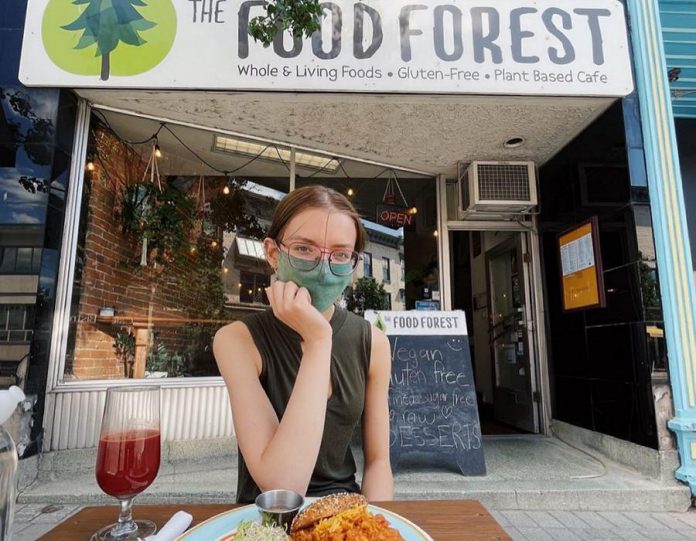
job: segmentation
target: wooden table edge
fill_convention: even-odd
[[[393,512],[412,522],[428,533],[436,541],[463,541],[468,539],[479,541],[511,541],[510,537],[484,506],[478,500],[396,500],[381,502],[370,502],[371,505]],[[87,506],[67,518],[41,537],[37,541],[76,541],[80,539],[88,540],[93,532],[117,519],[118,509],[116,505],[101,505],[99,506]],[[193,526],[226,511],[242,507],[247,504],[220,503],[218,504],[135,504],[134,509],[134,518],[148,518],[156,522],[159,528],[177,511],[184,510],[194,515]],[[470,532],[462,538],[462,528],[466,528],[468,523]],[[479,528],[482,532],[474,532],[471,528]],[[450,525],[453,530],[445,531]]]

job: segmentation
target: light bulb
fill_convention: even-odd
[[[437,229],[433,231],[433,235],[434,237],[438,237],[438,231]]]
[[[353,188],[349,188],[347,191],[347,195],[351,197],[355,194],[355,192]]]
[[[217,247],[217,241],[212,240],[214,241],[211,242],[211,247],[213,248]]]
[[[225,195],[229,195],[230,191],[229,185],[228,187],[227,185],[223,188],[223,192]]]
[[[157,158],[161,158],[162,157],[162,153],[159,145],[157,144],[155,144],[155,155]]]
[[[225,274],[229,272],[229,269],[226,267],[224,267],[223,270]]]
[[[95,165],[92,159],[93,158],[89,158],[86,164],[86,170],[91,172],[95,170]]]

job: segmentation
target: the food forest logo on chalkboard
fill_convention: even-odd
[[[47,54],[56,65],[66,71],[77,75],[98,76],[104,81],[113,76],[129,76],[146,72],[158,65],[170,51],[176,34],[177,20],[172,0],[50,0],[44,12],[42,23],[42,39]]]

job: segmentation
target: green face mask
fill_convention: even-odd
[[[312,304],[318,311],[323,312],[329,308],[339,297],[352,280],[352,274],[337,276],[331,272],[328,262],[324,257],[314,269],[304,270],[302,266],[309,267],[315,263],[291,256],[281,249],[279,256],[277,273],[277,278],[282,281],[292,281],[300,287],[305,287],[309,292]],[[349,263],[345,265],[347,273],[353,266]],[[292,257],[292,266],[289,262]]]

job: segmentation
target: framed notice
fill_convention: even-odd
[[[558,246],[564,311],[572,311],[606,306],[603,278],[603,271],[599,246],[598,221],[596,216],[589,220],[574,227],[558,236]]]

